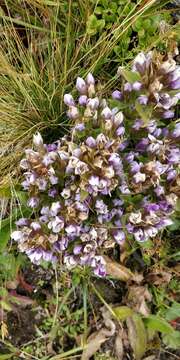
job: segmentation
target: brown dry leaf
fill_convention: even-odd
[[[126,281],[125,282],[131,279],[133,279],[133,274],[129,269],[124,266],[121,265],[116,262],[112,261],[109,257],[105,256],[104,255],[104,259],[106,263],[106,268],[107,274],[113,276],[111,277],[116,278],[122,281]]]
[[[144,324],[140,316],[141,315],[135,314],[134,315],[126,320],[126,322],[128,329],[128,336],[130,344],[133,350],[134,354],[136,360],[140,360],[144,354],[146,350],[147,342],[147,337],[146,330],[144,326]]]
[[[142,359],[144,360],[156,360],[157,359],[155,355],[150,355],[152,356],[149,356],[145,358]]]
[[[95,332],[88,337],[87,342],[87,346],[84,350],[82,355],[81,360],[89,360],[100,348],[102,344],[103,343],[109,339],[107,338],[114,336],[116,330],[116,326],[111,317],[113,317],[112,316],[108,309],[104,306],[100,309],[102,314],[102,315],[105,327],[104,327],[98,331]]]
[[[128,293],[127,298],[127,300],[133,309],[138,312],[145,316],[149,315],[150,313],[150,311],[146,303],[146,301],[151,301],[152,297],[150,293],[146,287],[142,286],[131,286]]]
[[[115,352],[117,359],[118,360],[123,360],[123,355],[124,353],[123,348],[122,335],[122,331],[123,330],[119,331],[116,337],[115,342]]]
[[[87,346],[83,352],[81,358],[81,360],[88,360],[99,350],[101,346],[108,338],[106,335],[106,329],[102,329],[93,333],[88,339]]]
[[[168,284],[169,283],[172,277],[172,274],[170,272],[162,271],[157,271],[153,272],[147,275],[146,280],[151,283],[155,284],[153,285],[157,285]]]

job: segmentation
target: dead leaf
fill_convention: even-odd
[[[89,337],[87,342],[87,346],[83,352],[81,358],[81,360],[88,360],[99,350],[101,346],[108,338],[105,333],[105,332],[103,331],[107,329],[102,329],[100,330],[95,332]]]
[[[116,337],[115,342],[115,352],[117,359],[118,360],[123,360],[123,355],[124,353],[123,348],[122,335],[122,331],[123,330],[119,331]]]
[[[150,311],[147,305],[146,301],[151,301],[152,297],[150,293],[146,287],[144,286],[131,286],[127,295],[127,301],[135,311],[140,313],[145,316],[148,316],[150,313]]]
[[[107,274],[113,276],[111,277],[116,278],[122,281],[126,281],[125,282],[131,279],[133,279],[133,274],[129,269],[122,265],[117,263],[117,262],[112,261],[109,257],[105,256],[104,255],[104,259],[106,263],[106,268]]]
[[[140,316],[141,315],[135,314],[134,315],[126,320],[126,322],[128,329],[128,335],[131,347],[132,347],[134,354],[136,360],[140,360],[144,354],[146,350],[147,343],[147,339],[146,330],[144,326],[144,324]]]
[[[156,360],[156,356],[154,355],[150,355],[152,356],[149,356],[145,358],[142,359],[144,360]]]
[[[116,326],[114,322],[111,317],[113,317],[112,316],[109,310],[104,306],[99,310],[101,310],[104,323],[105,327],[104,327],[98,331],[95,332],[88,337],[87,342],[87,346],[84,350],[82,354],[81,360],[89,360],[100,348],[103,343],[108,340],[108,338],[113,336],[114,335],[116,330]]]
[[[165,284],[165,285],[169,283],[172,277],[172,274],[170,272],[162,271],[154,271],[147,275],[146,280],[149,282],[154,284],[155,285],[161,285]]]

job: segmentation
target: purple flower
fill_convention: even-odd
[[[147,240],[148,240],[148,238],[147,234],[145,234],[143,230],[141,228],[137,228],[136,230],[135,228],[133,235],[134,233],[135,240],[138,242],[143,242]]]
[[[148,97],[145,95],[140,95],[137,100],[138,100],[138,102],[142,105],[147,105],[148,101]]]
[[[154,193],[155,192],[157,196],[160,196],[164,194],[165,192],[164,187],[159,185],[160,186],[158,186],[154,189]]]
[[[130,164],[130,172],[133,174],[138,173],[140,170],[142,165],[140,164],[136,161],[132,161]]]
[[[171,181],[175,179],[177,174],[176,170],[173,170],[173,169],[167,172],[167,180],[170,181]]]
[[[115,232],[113,236],[115,241],[120,245],[122,245],[125,241],[125,233],[121,230],[119,230]]]
[[[105,264],[106,266],[105,259],[104,261],[103,257],[99,256],[94,256],[91,261],[91,266],[94,270],[95,275],[99,276],[100,277],[104,277],[106,274],[106,269]]]
[[[92,74],[93,73],[88,73],[87,78],[86,76],[86,81],[88,85],[92,85],[90,84],[94,85],[95,84],[95,80]]]
[[[137,81],[133,83],[132,86],[133,90],[137,91],[141,90],[142,86],[142,83],[138,81]]]
[[[55,232],[55,234],[60,232],[64,227],[64,220],[61,218],[57,216],[55,216],[55,218],[48,223],[48,228],[53,230],[52,231],[54,234]]]
[[[33,223],[32,221],[30,227],[35,231],[37,231],[41,229],[41,225],[37,222],[33,221]]]
[[[85,130],[85,125],[82,123],[78,123],[80,124],[76,124],[74,128],[74,130],[78,131],[82,132],[81,131]]]
[[[102,116],[106,119],[110,119],[112,115],[112,112],[109,107],[105,107],[101,113]]]
[[[91,136],[89,136],[86,140],[86,145],[91,148],[97,147],[96,146],[96,140]]]
[[[119,148],[118,146],[119,151],[123,151],[129,144],[129,141],[127,140],[123,141],[119,146]]]
[[[124,91],[127,92],[131,92],[133,88],[133,86],[129,83],[128,82],[124,84]]]
[[[138,130],[143,126],[144,122],[140,119],[136,119],[132,127],[133,129]]]
[[[78,77],[76,81],[76,88],[80,93],[80,94],[84,95],[82,94],[86,94],[87,88],[85,81],[80,77]]]
[[[70,224],[72,225],[69,225],[65,227],[65,232],[66,230],[67,236],[68,236],[72,237],[80,235],[79,234],[79,227],[76,225]]]
[[[180,87],[180,77],[170,83],[170,88],[175,89],[179,89]]]
[[[97,214],[107,214],[108,210],[108,209],[107,205],[102,201],[104,200],[96,200],[95,206]]]
[[[94,110],[98,109],[99,105],[99,100],[96,96],[95,98],[92,98],[88,100],[87,104],[90,108],[90,109],[94,111]]]
[[[149,143],[149,139],[147,138],[142,138],[142,140],[140,140],[136,146],[136,150],[140,152],[144,152],[146,149]]]
[[[69,106],[75,106],[75,103],[73,98],[71,94],[65,94],[64,97],[64,102],[67,106],[71,107]]]
[[[17,226],[21,226],[19,227],[23,226],[21,227],[25,226],[28,226],[29,222],[30,221],[26,218],[21,218],[15,222]]]
[[[136,72],[144,73],[144,72],[146,68],[146,61],[147,63],[146,55],[142,52],[138,54],[135,58],[133,62],[133,68],[132,66],[133,71],[138,71]]]
[[[78,118],[79,114],[79,111],[77,107],[75,106],[71,106],[68,111],[67,114],[67,115],[70,119],[74,119]]]
[[[85,95],[81,95],[78,100],[79,105],[82,106],[86,106],[87,105],[88,97]]]
[[[31,197],[27,202],[27,206],[31,207],[32,208],[36,208],[39,204],[39,199],[36,197]]]
[[[79,255],[81,253],[82,249],[82,245],[75,245],[75,248],[74,246],[73,251],[74,255]]]
[[[175,126],[175,127],[171,134],[172,136],[172,137],[176,138],[180,137],[180,123],[177,123]]]
[[[117,136],[121,136],[124,135],[125,131],[125,128],[122,126],[118,127],[118,129],[116,130],[116,134]]]
[[[56,216],[60,210],[61,209],[61,205],[59,201],[57,202],[53,202],[50,209],[50,215],[52,216]]]
[[[58,192],[56,188],[52,188],[48,190],[48,196],[54,198],[57,196]]]
[[[121,92],[117,90],[115,90],[112,94],[112,98],[116,100],[122,100],[122,92]]]
[[[168,110],[166,111],[162,114],[162,117],[165,119],[173,118],[174,116],[174,111],[170,110]]]

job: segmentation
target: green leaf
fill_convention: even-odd
[[[3,228],[0,231],[0,251],[4,250],[7,245],[7,244],[10,239],[11,230],[9,224],[7,225]]]
[[[96,15],[92,14],[93,15],[90,15],[87,21],[87,30],[86,30],[88,35],[94,35],[98,32],[102,30],[105,25],[105,20],[102,19],[100,20],[97,19]]]
[[[147,125],[147,124],[151,118],[153,108],[151,107],[153,106],[145,106],[140,104],[138,100],[135,102],[135,106],[136,110],[141,118],[144,122],[145,125]]]
[[[12,358],[14,355],[14,353],[8,353],[10,354],[6,354],[0,355],[0,360],[6,360]]]
[[[136,360],[140,360],[144,354],[146,350],[147,342],[147,335],[145,327],[141,317],[139,314],[134,314],[134,315],[126,320],[127,325],[128,329],[128,335],[131,346],[133,350],[134,354]]]
[[[122,76],[130,83],[134,83],[136,81],[140,81],[141,79],[141,77],[139,73],[128,70],[121,68],[120,67],[119,71]]]
[[[119,320],[124,320],[129,317],[133,315],[134,311],[130,308],[126,306],[121,306],[113,308],[113,310],[116,316]]]
[[[144,321],[145,323],[148,328],[158,331],[162,333],[170,334],[174,330],[172,326],[164,319],[157,317],[159,316],[154,315],[151,315],[144,319]]]
[[[163,339],[164,344],[173,349],[180,349],[180,331],[174,331],[170,334],[165,334],[162,339]]]
[[[175,301],[172,305],[167,311],[165,316],[166,320],[170,321],[175,319],[180,318],[180,305],[179,303],[175,303]]]
[[[1,300],[0,303],[1,308],[7,311],[11,311],[12,310],[12,306],[11,308],[10,304],[3,300]]]
[[[89,193],[83,190],[81,190],[80,194],[80,198],[82,202],[83,201],[88,197]]]

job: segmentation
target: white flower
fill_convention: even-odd
[[[142,215],[140,211],[139,211],[135,213],[131,213],[129,217],[130,222],[134,224],[138,224],[141,223],[142,219]]]
[[[17,231],[19,230],[12,232],[11,234],[11,238],[15,241],[19,241],[23,240],[23,232],[21,231]]]
[[[33,144],[37,147],[44,145],[43,144],[43,140],[41,135],[38,131],[37,133],[33,135]]]
[[[51,206],[50,212],[52,216],[56,216],[59,211],[61,208],[60,202],[53,202]]]
[[[144,173],[138,172],[133,176],[133,177],[135,181],[135,183],[144,182],[146,179],[146,175]]]

